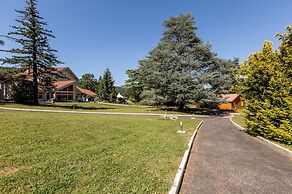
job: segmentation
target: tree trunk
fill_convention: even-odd
[[[35,105],[39,105],[38,96],[38,72],[37,65],[34,61],[33,63],[33,104]],[[36,57],[34,54],[33,60],[36,61]]]
[[[182,103],[179,103],[178,107],[180,111],[183,111],[185,107],[185,103],[184,102],[180,102]]]
[[[38,75],[37,58],[37,43],[36,38],[37,37],[33,37],[33,49],[32,47],[33,51],[32,57],[33,73],[33,104],[35,105],[39,105],[38,96]],[[35,27],[36,26],[35,22],[33,22],[33,26]],[[33,34],[36,36],[36,32]]]

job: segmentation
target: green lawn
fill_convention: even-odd
[[[246,126],[245,121],[243,117],[244,116],[239,115],[235,115],[237,116],[232,117],[232,120],[239,125],[245,128]],[[288,149],[292,150],[292,145],[289,145],[281,143],[271,140],[272,141],[275,143],[280,145]]]
[[[99,116],[93,115],[72,115],[49,113],[27,113],[4,111],[0,111],[0,193],[85,193],[164,193],[169,190],[191,134],[199,122],[199,120],[183,119],[185,127],[188,131],[188,135],[177,134],[176,131],[179,127],[180,120],[174,121],[162,119],[158,117]]]
[[[97,112],[118,112],[137,113],[156,113],[158,114],[165,113],[165,110],[162,110],[158,108],[152,107],[141,106],[133,105],[125,105],[107,104],[91,103],[69,102],[56,102],[56,103],[38,106],[23,105],[19,104],[11,103],[0,103],[0,107],[14,108],[35,109],[59,110],[76,111]],[[167,113],[174,114],[183,114],[183,113],[176,111],[167,111]]]
[[[246,127],[245,121],[243,117],[244,116],[238,115],[234,115],[236,116],[232,117],[232,120],[237,124],[244,128]]]

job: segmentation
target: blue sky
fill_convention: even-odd
[[[195,18],[199,36],[205,41],[211,43],[215,52],[221,57],[226,59],[237,57],[242,61],[251,53],[260,49],[264,40],[272,40],[276,42],[274,36],[276,32],[284,32],[286,26],[292,23],[292,0],[172,0],[48,0],[39,0],[39,9],[41,14],[49,24],[48,28],[54,31],[56,38],[51,41],[53,47],[57,49],[59,58],[79,76],[85,73],[92,73],[97,77],[102,74],[107,67],[111,70],[117,85],[122,85],[127,77],[125,70],[137,68],[139,60],[144,58],[151,49],[155,47],[159,40],[163,31],[162,22],[169,17],[178,15],[182,13],[191,13]],[[2,0],[0,10],[0,34],[5,34],[10,30],[9,26],[15,24],[14,20],[16,16],[14,9],[22,9],[24,5],[24,0]],[[4,48],[11,48],[12,43],[7,42]],[[0,52],[0,57],[5,56]]]

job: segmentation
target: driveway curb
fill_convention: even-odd
[[[175,194],[179,193],[180,188],[182,183],[182,181],[186,167],[190,154],[197,132],[203,123],[203,121],[201,121],[194,132],[188,144],[188,147],[184,154],[181,162],[179,166],[179,168],[177,172],[173,183],[170,192],[169,190],[169,194]]]
[[[287,152],[292,155],[292,151],[279,145],[268,140],[262,137],[258,136],[256,137],[268,143],[277,147],[282,150]]]
[[[245,131],[247,130],[236,123],[232,120],[232,117],[230,117],[230,121],[239,128],[244,131]]]
[[[260,136],[256,136],[257,138],[263,141],[265,141],[265,142],[277,147],[278,148],[286,152],[287,152],[287,153],[292,155],[292,151],[286,148],[275,143],[270,141],[265,138]],[[246,129],[235,123],[232,119],[231,117],[230,120],[230,121],[239,128],[244,131],[246,131]]]

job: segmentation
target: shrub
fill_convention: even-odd
[[[292,97],[291,93],[292,89],[292,32],[292,28],[290,25],[287,29],[287,33],[283,34],[278,34],[277,36],[281,42],[279,49],[273,50],[273,46],[272,42],[266,41],[261,51],[251,54],[244,64],[240,65],[238,79],[239,89],[247,104],[247,112],[245,115],[247,123],[247,130],[252,133],[263,136],[263,137],[288,144],[292,144]]]
[[[16,103],[25,104],[32,104],[33,102],[33,83],[31,81],[23,80],[25,79],[21,79],[16,82],[18,83],[13,86],[13,96],[14,100]]]

